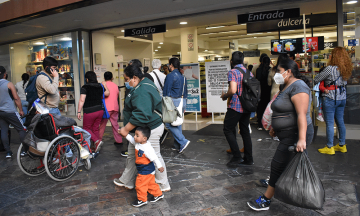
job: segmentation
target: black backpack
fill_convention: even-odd
[[[250,75],[250,71],[248,69],[247,72],[244,71],[240,68],[236,67],[235,69],[239,70],[243,75],[242,84],[242,93],[240,97],[237,91],[238,96],[242,107],[245,113],[246,112],[255,112],[257,109],[258,104],[260,100],[261,92],[261,88],[260,83],[255,77],[251,77]]]

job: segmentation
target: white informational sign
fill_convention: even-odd
[[[223,92],[227,92],[228,88],[228,73],[231,69],[230,65],[230,61],[217,61],[213,62],[205,62],[206,80],[206,85],[207,107],[207,112],[214,112],[225,113],[227,110],[227,100],[223,101],[220,97]]]
[[[107,70],[106,69],[106,65],[95,65],[94,68],[94,72],[96,73],[98,82],[102,82],[100,81],[103,80],[104,76],[104,74]]]
[[[187,85],[188,95],[187,99],[186,112],[200,112],[201,110],[200,79],[200,68],[198,63],[191,63],[189,64],[181,64],[180,67],[180,71],[185,77],[187,81]]]

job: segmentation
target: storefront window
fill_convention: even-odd
[[[23,73],[27,73],[33,77],[36,73],[44,70],[42,63],[45,57],[49,56],[54,58],[58,61],[59,77],[59,90],[60,98],[59,109],[63,115],[67,115],[72,116],[76,115],[76,101],[78,101],[79,94],[75,94],[75,91],[79,89],[80,82],[79,73],[79,66],[78,62],[79,56],[77,45],[78,38],[77,37],[77,32],[69,33],[26,41],[10,44],[11,80],[14,84],[20,81]]]

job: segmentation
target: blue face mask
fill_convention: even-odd
[[[132,89],[133,87],[129,85],[129,82],[125,82],[125,85],[127,89]]]

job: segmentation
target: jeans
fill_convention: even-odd
[[[186,139],[182,133],[182,125],[178,126],[172,126],[171,123],[165,123],[166,128],[171,131],[172,134],[175,140],[174,143],[174,147],[179,150],[180,150],[182,146],[186,145],[186,144],[189,140]],[[176,107],[179,106],[181,99],[182,98],[172,98],[173,102]],[[185,110],[186,106],[186,99],[183,99],[183,111]]]
[[[24,100],[21,100],[22,107],[24,114],[25,115],[26,115],[28,110],[27,109],[29,104],[28,101]],[[22,121],[24,124],[26,120],[26,118],[23,118]]]
[[[340,146],[345,144],[346,130],[344,122],[344,111],[346,103],[346,100],[338,100],[336,101],[331,99],[327,97],[323,97],[323,110],[324,118],[326,125],[326,129],[327,145],[330,149],[333,145],[334,135],[334,117],[337,126],[339,130],[339,142]]]
[[[122,139],[121,135],[117,132],[119,128],[118,121],[117,123],[118,117],[119,112],[117,111],[109,111],[110,118],[108,119],[102,119],[100,126],[99,134],[99,138],[101,141],[108,121],[109,120],[110,120],[112,127],[114,138],[116,143],[122,143]]]
[[[61,115],[61,113],[59,109],[57,108],[50,108],[49,112],[50,114]]]
[[[237,143],[236,136],[237,132],[236,131],[236,126],[239,122],[240,132],[241,136],[242,136],[244,147],[244,160],[249,162],[253,162],[252,151],[252,143],[249,128],[250,117],[250,113],[240,113],[232,109],[228,108],[227,111],[224,121],[224,124],[223,131],[227,140],[229,144],[234,158],[242,158],[240,152],[239,147]]]
[[[167,174],[166,166],[160,152],[160,138],[164,130],[164,126],[162,123],[160,126],[152,130],[151,131],[151,135],[149,139],[149,141],[154,149],[157,156],[165,170],[161,173],[156,167],[155,172],[155,182],[159,185],[162,190],[165,189],[170,189],[170,185],[168,181]],[[129,143],[128,148],[128,156],[126,160],[126,166],[124,171],[119,180],[123,183],[128,187],[133,188],[135,185],[135,181],[137,173],[137,169],[135,163],[135,147],[133,144]]]
[[[100,140],[99,135],[99,131],[100,125],[104,111],[102,110],[91,113],[84,113],[83,120],[83,129],[90,133],[91,135],[91,140],[94,142]]]
[[[292,159],[295,155],[295,152],[289,152],[288,149],[289,146],[293,146],[298,140],[298,130],[297,128],[295,129],[277,131],[276,134],[280,140],[280,142],[278,146],[274,156],[271,163],[271,170],[269,184],[270,186],[275,188],[276,182]],[[314,132],[314,128],[312,124],[311,124],[307,126],[306,139],[306,146],[310,145],[313,139]]]

